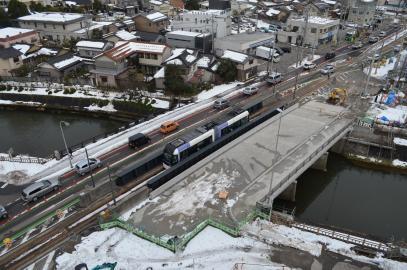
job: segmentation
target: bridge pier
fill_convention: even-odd
[[[295,202],[296,192],[297,180],[296,180],[288,186],[278,197],[278,198],[289,201],[294,202]]]
[[[318,160],[317,159],[313,165],[311,165],[311,168],[324,171],[327,171],[327,164],[329,153],[327,152],[325,152]]]

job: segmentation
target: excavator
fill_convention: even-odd
[[[344,105],[347,99],[347,90],[342,88],[334,88],[329,94],[327,102],[331,104],[335,104]]]

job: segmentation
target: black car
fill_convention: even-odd
[[[281,47],[281,50],[286,53],[291,53],[291,47]]]
[[[147,136],[141,133],[138,133],[134,135],[129,137],[128,140],[128,144],[130,148],[133,148],[140,147],[150,142],[151,139]]]
[[[326,52],[325,59],[328,59],[326,60],[331,59],[335,58],[336,55],[335,52],[328,52],[327,54]]]

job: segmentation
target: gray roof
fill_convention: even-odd
[[[23,54],[21,52],[17,50],[12,47],[8,47],[10,48],[0,49],[0,58],[3,59],[7,59],[17,57]]]
[[[253,33],[244,33],[226,36],[221,38],[216,38],[219,40],[227,41],[240,42],[254,42],[258,40],[270,39],[274,36],[269,33],[255,32],[251,32]]]

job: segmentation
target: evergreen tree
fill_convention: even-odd
[[[17,0],[10,0],[9,4],[8,5],[8,14],[10,19],[16,19],[18,18],[26,15],[29,14],[28,10],[25,4],[22,3]]]
[[[228,83],[229,82],[235,81],[237,77],[237,69],[236,64],[229,59],[221,59],[218,67],[216,73],[222,78],[224,82]]]
[[[192,91],[192,87],[191,87],[185,83],[181,75],[181,72],[179,67],[175,65],[166,65],[165,68],[164,82],[165,88],[166,93],[171,96],[179,96],[188,94]]]
[[[9,18],[5,11],[1,8],[0,9],[0,27],[7,27],[11,25],[10,19]]]
[[[197,0],[187,0],[185,3],[185,9],[190,10],[199,10],[199,1]]]

